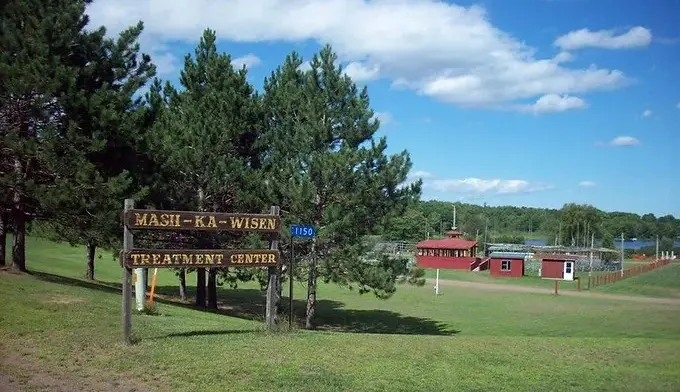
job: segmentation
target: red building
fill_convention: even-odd
[[[541,267],[540,276],[545,279],[574,280],[576,261],[580,258],[576,255],[558,254],[545,254],[539,256],[541,261]]]
[[[431,239],[422,241],[416,244],[416,261],[418,266],[422,268],[435,268],[448,269],[471,270],[478,268],[485,269],[482,260],[477,255],[477,242],[467,240],[460,238],[461,233],[455,230],[446,233],[447,238],[441,239]]]
[[[519,252],[492,252],[490,255],[490,276],[513,277],[520,277],[524,276],[525,267],[524,263],[528,254]]]

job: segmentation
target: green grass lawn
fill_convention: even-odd
[[[84,283],[84,249],[31,238],[28,249],[28,268],[36,273],[29,275],[0,274],[0,334],[0,350],[14,361],[0,361],[0,371],[18,380],[28,380],[27,365],[79,387],[105,382],[121,385],[119,390],[129,390],[133,382],[153,390],[292,391],[680,391],[680,308],[674,305],[652,304],[578,297],[480,291],[448,287],[442,296],[433,297],[431,287],[400,286],[394,297],[386,301],[326,284],[319,288],[319,331],[297,331],[293,333],[262,333],[264,295],[253,282],[234,289],[224,289],[219,292],[224,311],[218,313],[199,311],[172,303],[158,303],[158,315],[133,315],[133,332],[138,343],[129,347],[120,344],[122,332],[120,322],[120,266],[107,255],[98,260],[96,274],[101,283]],[[159,277],[159,292],[169,295],[177,293],[175,278],[166,270]],[[302,317],[304,303],[296,300],[296,313]],[[297,296],[305,292],[304,284],[296,284]],[[193,284],[196,276],[188,275],[188,281]]]
[[[610,284],[597,287],[596,291],[614,294],[632,294],[657,297],[671,297],[680,298],[680,264],[676,262],[667,266],[660,268],[632,277]]]

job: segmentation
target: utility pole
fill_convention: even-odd
[[[559,241],[556,241],[556,245],[561,246],[562,234],[561,235],[562,229],[562,224],[561,220],[559,224],[559,228],[558,235]]]
[[[593,262],[593,258],[594,240],[594,233],[592,233],[591,242],[591,247],[589,257],[590,255],[590,265],[589,278],[590,278],[592,274]]]
[[[488,256],[487,255],[487,239],[488,225],[488,221],[485,220],[485,224],[484,241],[484,257]]]
[[[624,234],[622,231],[621,236],[621,276],[623,276],[624,266]]]
[[[656,241],[656,252],[655,261],[658,262],[659,260],[659,237],[657,234]]]

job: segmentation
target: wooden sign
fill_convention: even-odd
[[[192,267],[203,268],[248,267],[265,267],[276,266],[280,261],[280,251],[267,249],[259,250],[181,250],[159,249],[135,249],[125,253],[125,264],[130,268],[188,268]]]
[[[134,200],[125,198],[123,216],[123,250],[120,256],[123,260],[122,289],[122,313],[123,341],[127,344],[132,344],[132,272],[150,268],[195,268],[198,274],[205,274],[206,269],[233,267],[267,267],[268,279],[265,313],[265,322],[268,329],[274,329],[277,317],[277,303],[280,274],[280,254],[278,248],[279,235],[281,227],[280,208],[272,205],[270,214],[219,213],[141,209],[134,209]],[[213,250],[159,249],[143,249],[135,248],[133,230],[204,231],[214,231],[258,232],[269,234],[269,249],[230,250],[218,249]],[[136,289],[137,310],[144,310],[145,284],[140,280]],[[205,306],[205,302],[201,305],[197,300],[197,306]]]
[[[152,210],[133,210],[125,211],[124,219],[125,225],[131,229],[164,230],[184,230],[217,231],[260,232],[273,233],[280,232],[281,220],[279,216],[266,214],[215,213],[180,211]]]

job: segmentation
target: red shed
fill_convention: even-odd
[[[520,277],[524,276],[524,263],[529,254],[520,252],[492,252],[490,255],[490,276],[516,277]]]
[[[473,270],[479,266],[480,260],[477,256],[477,242],[459,238],[460,233],[456,231],[446,232],[448,238],[440,239],[430,239],[419,242],[416,246],[416,261],[418,266],[422,268],[431,268],[452,269]]]
[[[541,269],[540,276],[547,279],[570,280],[574,280],[575,274],[575,267],[576,261],[580,258],[576,255],[560,254],[544,254],[539,256],[541,263]]]

